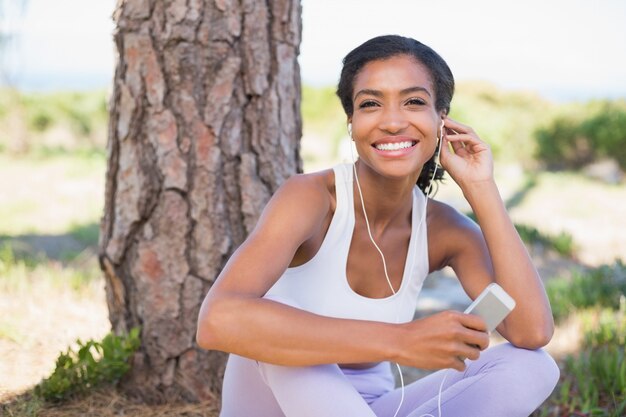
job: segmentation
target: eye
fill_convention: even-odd
[[[379,104],[372,100],[365,100],[359,104],[359,108],[365,108],[379,106],[377,105]]]
[[[425,100],[421,98],[412,98],[408,100],[407,100],[406,104],[408,105],[417,106],[422,106],[427,104]]]

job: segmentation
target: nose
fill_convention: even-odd
[[[404,129],[408,127],[409,122],[403,113],[399,108],[388,107],[383,110],[379,124],[379,129],[391,134],[396,134],[401,133]]]

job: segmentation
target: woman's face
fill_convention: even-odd
[[[438,130],[443,116],[435,109],[435,94],[430,73],[427,68],[410,56],[400,55],[388,59],[372,61],[366,64],[357,75],[354,82],[353,97],[354,110],[350,121],[352,125],[352,135],[361,161],[381,175],[392,178],[417,177],[423,166],[432,156],[436,147]]]

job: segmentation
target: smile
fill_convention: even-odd
[[[409,148],[415,145],[418,142],[412,141],[402,141],[404,142],[386,143],[381,143],[374,145],[375,148],[382,151],[392,151],[404,149]]]

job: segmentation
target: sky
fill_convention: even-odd
[[[527,0],[523,1],[487,0],[302,0],[303,33],[299,60],[304,84],[335,85],[344,55],[364,41],[377,35],[393,33],[413,37],[432,47],[448,62],[457,80],[485,80],[507,89],[531,90],[556,100],[626,97],[626,1],[620,0]],[[116,0],[26,0],[25,12],[10,8],[13,1],[2,17],[0,27],[15,34],[2,56],[5,79],[17,86],[29,90],[108,87],[114,68],[113,24],[110,17]]]

